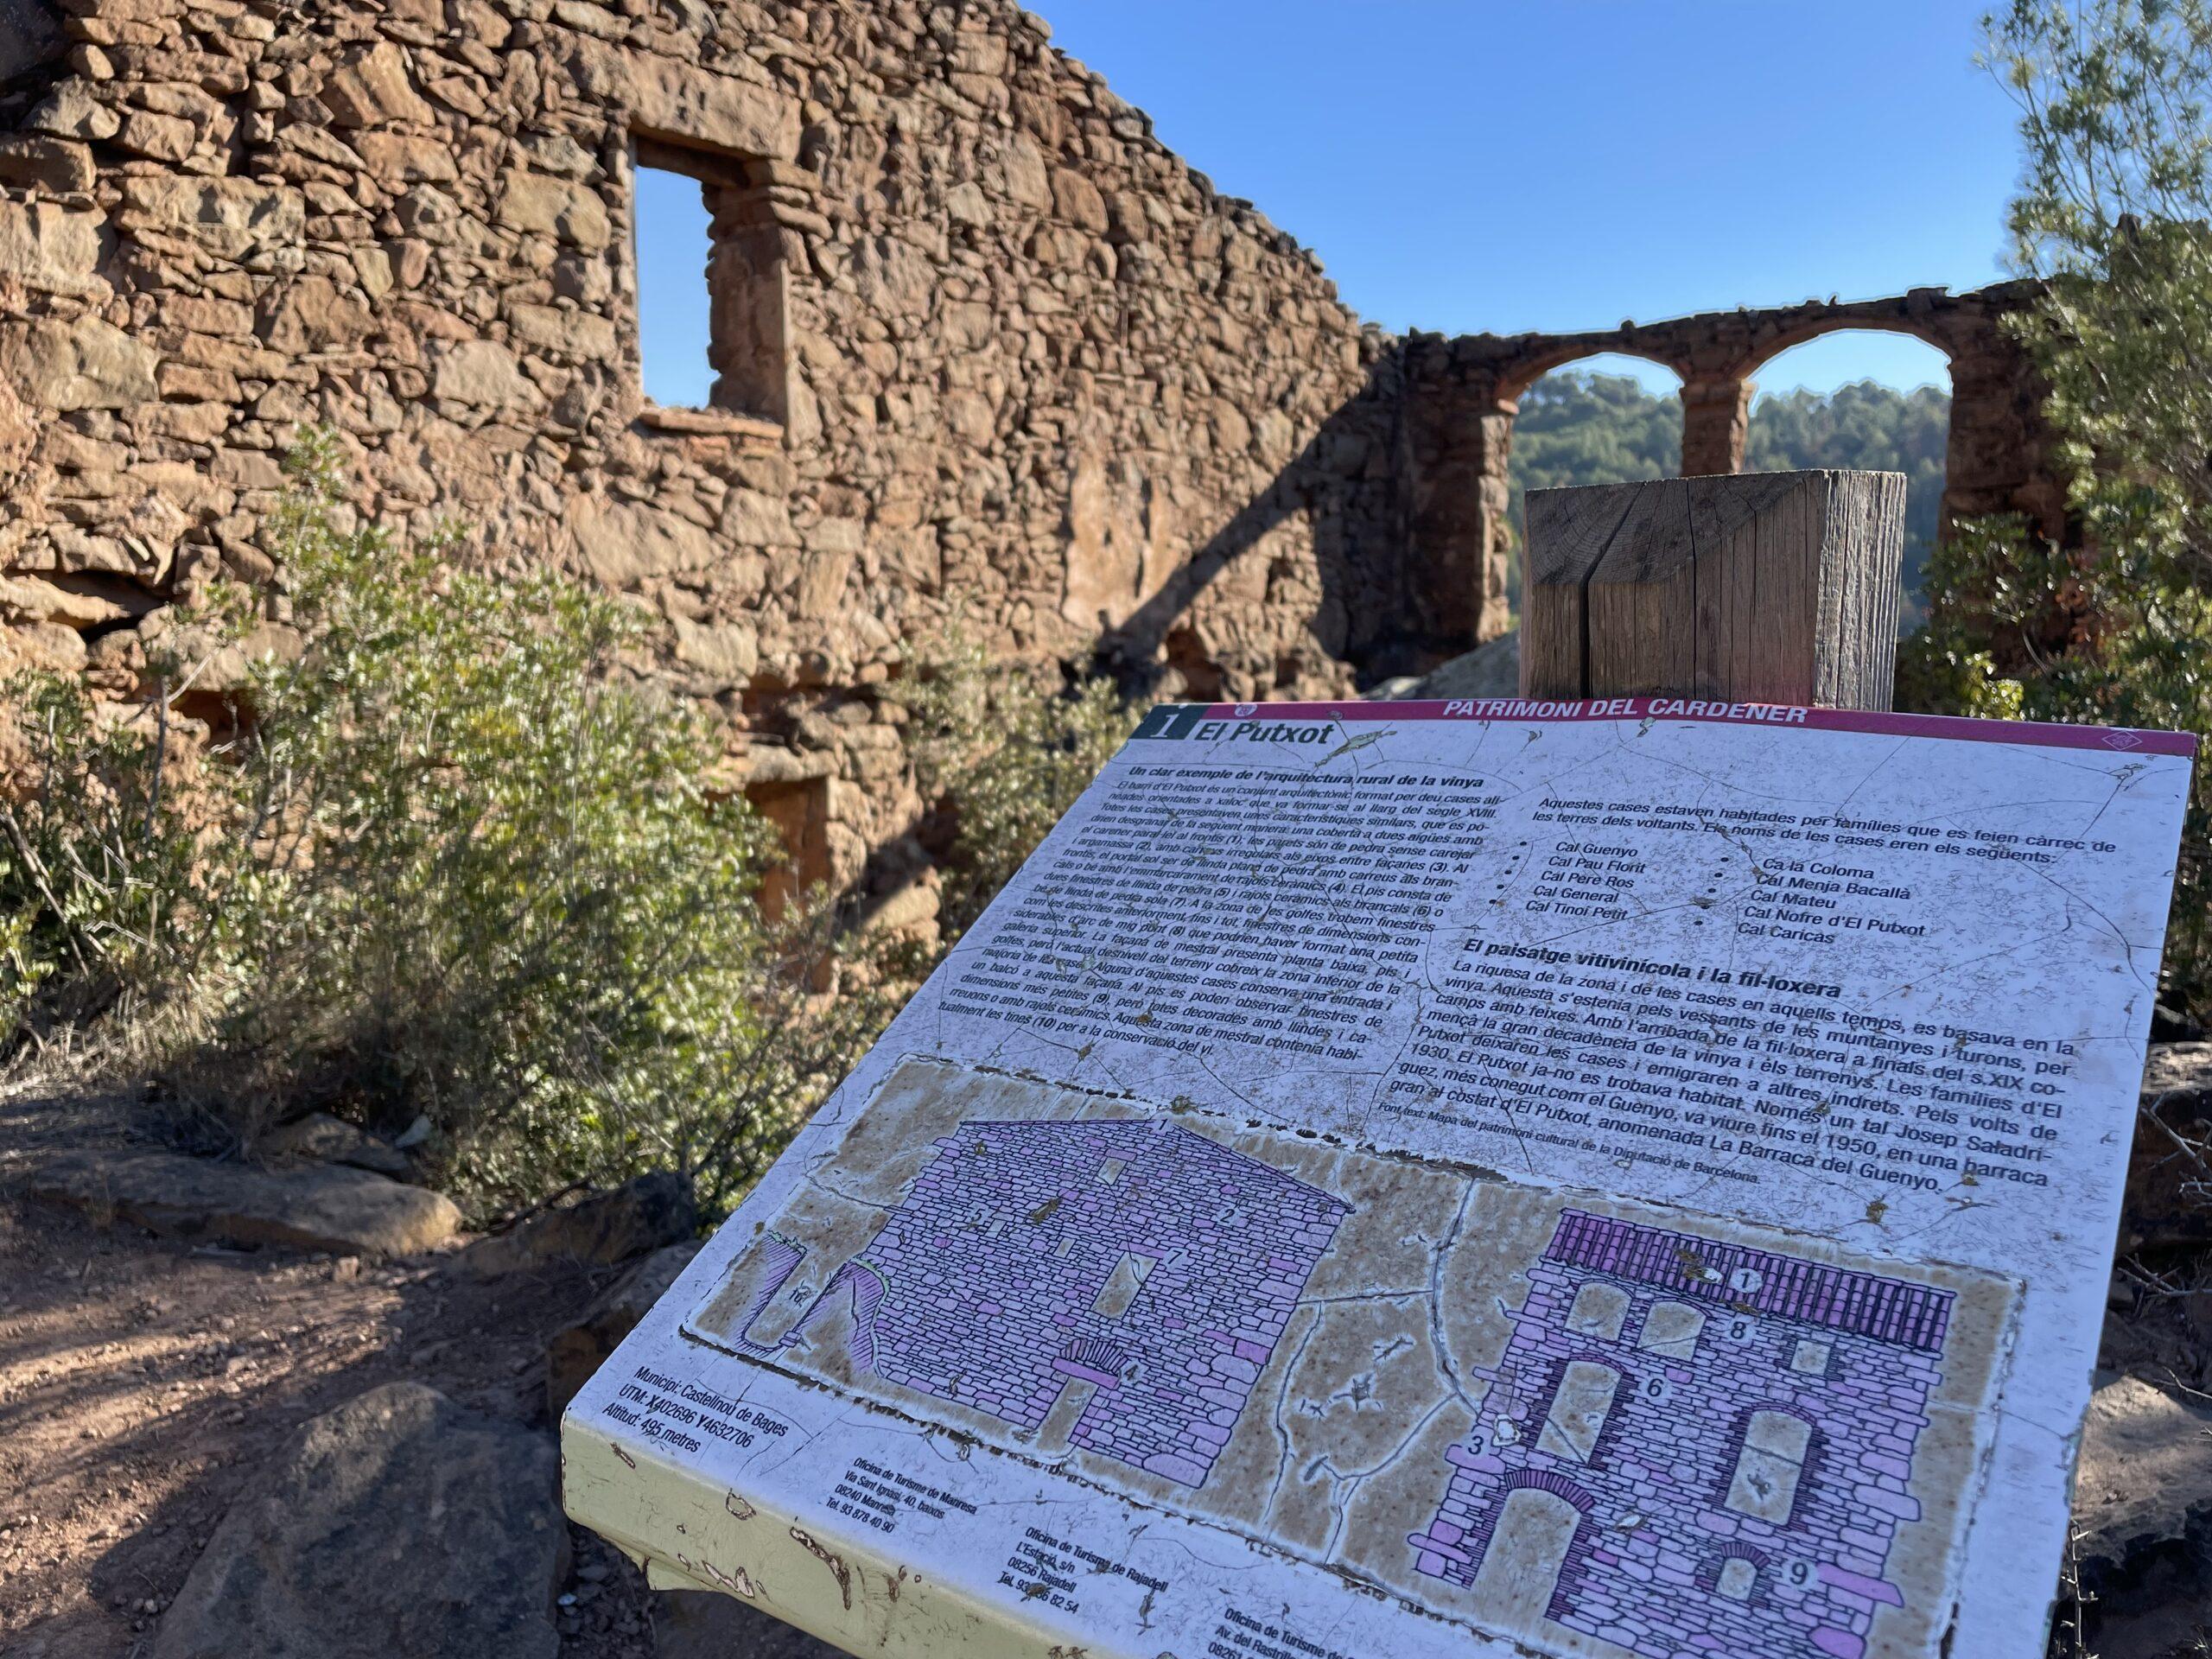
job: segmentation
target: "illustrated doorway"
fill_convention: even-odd
[[[1481,1623],[1503,1633],[1534,1641],[1540,1636],[1577,1530],[1584,1522],[1583,1512],[1562,1496],[1535,1487],[1522,1487],[1508,1493],[1472,1585],[1474,1610]]]

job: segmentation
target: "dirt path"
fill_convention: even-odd
[[[19,1194],[23,1173],[53,1152],[143,1136],[129,1103],[115,1099],[65,1101],[0,1099],[0,1651],[21,1659],[97,1659],[139,1654],[233,1495],[302,1421],[383,1382],[411,1377],[479,1410],[547,1429],[542,1385],[544,1340],[574,1319],[613,1273],[557,1265],[483,1284],[439,1255],[388,1264],[191,1247],[28,1203]],[[578,1568],[559,1619],[565,1659],[606,1659],[652,1653],[648,1602],[639,1574],[591,1535],[574,1529]]]

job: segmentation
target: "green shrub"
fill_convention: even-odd
[[[268,531],[289,590],[298,651],[253,661],[235,698],[236,727],[194,770],[191,791],[165,787],[163,747],[187,669],[131,721],[107,720],[73,680],[32,675],[11,686],[7,708],[29,789],[5,809],[10,846],[0,870],[10,1014],[20,1033],[54,1029],[92,1007],[125,1006],[130,1031],[151,1034],[177,1092],[247,1135],[277,1113],[319,1105],[387,1129],[429,1117],[451,1184],[481,1211],[528,1202],[567,1184],[609,1182],[650,1166],[691,1173],[709,1206],[728,1203],[765,1166],[881,1022],[880,995],[832,995],[837,950],[823,904],[772,927],[754,901],[761,874],[779,856],[774,834],[744,803],[705,787],[721,749],[706,720],[624,671],[645,624],[629,607],[548,572],[509,579],[461,568],[442,542],[404,547],[339,508],[332,450],[318,442],[296,459],[296,486]],[[210,640],[236,656],[235,626]]]
[[[2046,404],[2084,545],[2061,549],[2013,518],[1963,525],[1929,565],[1929,624],[1901,659],[1900,695],[1921,709],[2212,732],[2212,471],[2204,439],[2212,423],[2212,0],[2015,0],[1990,20],[1991,58],[2019,104],[2027,167],[2011,214],[2019,268],[2044,278],[2043,299],[2016,326],[2050,389]],[[2188,817],[2164,967],[2165,996],[2212,1012],[2212,768],[2200,760]]]
[[[167,696],[128,711],[98,706],[76,677],[23,671],[0,687],[7,715],[0,795],[0,1028],[20,1047],[43,1049],[49,1039],[65,1044],[88,1022],[122,1007],[126,1024],[174,974],[186,944],[204,929],[206,879],[185,804],[194,798],[192,753],[172,738],[174,707]]]
[[[774,832],[739,796],[708,787],[722,753],[710,717],[636,675],[648,620],[628,605],[543,570],[509,578],[467,568],[448,538],[404,546],[342,505],[331,443],[315,439],[293,459],[294,486],[264,528],[289,598],[289,650],[261,650],[243,594],[219,593],[153,652],[149,700],[124,709],[99,703],[73,676],[21,674],[5,686],[0,798],[0,1024],[18,1049],[46,1050],[95,1033],[108,1059],[155,1068],[178,1096],[244,1143],[276,1118],[317,1107],[389,1132],[428,1119],[444,1180],[483,1215],[658,1166],[690,1173],[710,1210],[734,1202],[860,1054],[930,962],[841,931],[823,893],[772,924],[757,901],[761,878],[782,856]],[[921,781],[954,826],[946,867],[944,943],[957,939],[1096,772],[1134,724],[1109,683],[1004,669],[957,636],[917,655],[891,694],[905,706]]]
[[[1096,677],[1071,679],[1052,666],[1013,667],[995,662],[956,624],[940,639],[911,656],[908,676],[891,689],[909,715],[908,741],[922,787],[948,810],[955,828],[946,859],[940,921],[947,946],[968,929],[1124,741],[1141,713],[1124,702],[1111,679]]]

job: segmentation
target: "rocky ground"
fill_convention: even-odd
[[[830,1651],[725,1598],[654,1594],[627,1560],[558,1515],[552,1421],[563,1400],[689,1257],[689,1206],[671,1183],[649,1181],[493,1240],[458,1233],[458,1214],[353,1165],[404,1166],[334,1125],[301,1136],[301,1160],[254,1180],[166,1152],[158,1123],[129,1099],[18,1095],[0,1100],[0,1652],[26,1659],[209,1659],[235,1654],[382,1659],[397,1652],[525,1659],[824,1658]],[[2212,1197],[2196,1148],[2212,1128],[2212,1044],[2173,1044],[2154,1052],[2123,1240],[2078,1484],[2076,1568],[2084,1595],[2063,1619],[2055,1655],[2154,1659],[2212,1654]]]
[[[315,1622],[303,1633],[211,1649],[200,1639],[208,1611],[193,1603],[213,1577],[187,1583],[212,1545],[266,1564],[283,1549],[302,1556],[315,1529],[335,1535],[333,1516],[292,1506],[285,1539],[222,1536],[226,1518],[242,1505],[283,1499],[283,1473],[330,1475],[330,1460],[378,1461],[361,1515],[384,1538],[382,1584],[413,1599],[454,1560],[478,1563],[495,1584],[502,1567],[535,1566],[534,1607],[482,1643],[461,1607],[438,1647],[377,1648],[370,1622],[368,1650],[623,1659],[677,1650],[696,1615],[651,1594],[626,1560],[556,1515],[546,1372],[549,1343],[581,1320],[632,1266],[511,1250],[486,1274],[461,1236],[404,1257],[381,1259],[167,1237],[30,1196],[40,1170],[93,1151],[127,1161],[155,1128],[115,1098],[60,1102],[29,1096],[0,1102],[0,1651],[18,1659],[97,1659],[144,1655],[345,1653],[327,1601],[289,1610]],[[423,1482],[391,1448],[389,1426],[355,1425],[320,1465],[297,1452],[308,1422],[392,1384],[436,1391],[452,1421],[423,1424],[424,1433],[476,1434],[470,1457],[440,1457],[493,1493],[508,1482],[532,1488],[549,1542],[501,1534],[480,1499],[460,1485],[446,1529],[407,1503]],[[315,1562],[294,1559],[290,1602],[314,1604]],[[738,1651],[804,1650],[772,1637]]]

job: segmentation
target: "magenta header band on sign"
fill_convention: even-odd
[[[2193,756],[2199,744],[2192,734],[1898,713],[1888,713],[1675,697],[1567,699],[1477,698],[1388,702],[1219,703],[1204,706],[1203,719],[1210,722],[1325,721],[1348,724],[1429,721],[1687,721],[1734,724],[1775,724],[1811,730],[1879,734],[2028,746]],[[1192,736],[1217,736],[1200,728]]]

